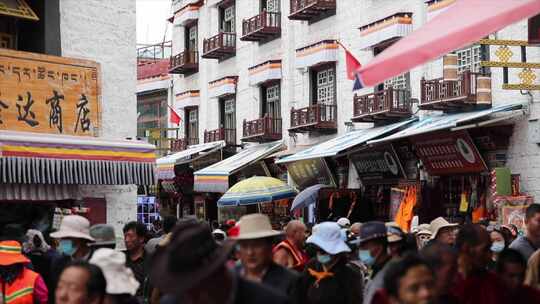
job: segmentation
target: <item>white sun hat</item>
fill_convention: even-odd
[[[51,237],[56,239],[65,238],[72,238],[85,239],[90,241],[94,241],[94,238],[90,234],[90,222],[85,218],[81,216],[77,215],[67,215],[62,219],[61,224],[59,230],[50,234]]]
[[[334,255],[345,252],[350,252],[351,250],[347,245],[342,238],[341,227],[337,223],[333,222],[324,222],[314,226],[312,235],[308,238],[306,242],[313,244],[317,246],[329,254]]]
[[[134,296],[140,284],[136,279],[131,269],[130,269],[125,266],[126,258],[125,253],[108,248],[101,248],[96,250],[89,261],[91,263],[101,268],[106,280],[106,293],[111,295],[124,294],[129,294]]]

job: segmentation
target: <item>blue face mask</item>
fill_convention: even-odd
[[[359,260],[367,266],[372,266],[375,262],[375,258],[371,256],[369,250],[359,250],[358,252],[358,256]]]
[[[77,249],[74,245],[72,240],[68,240],[64,239],[59,241],[59,245],[58,250],[62,253],[66,255],[71,256],[75,253]]]
[[[328,264],[331,260],[331,256],[327,254],[317,254],[317,260],[322,264]]]
[[[499,253],[503,251],[505,247],[505,243],[503,242],[493,242],[490,249],[492,252]]]

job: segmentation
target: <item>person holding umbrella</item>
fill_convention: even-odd
[[[347,255],[351,250],[341,237],[340,226],[334,222],[324,222],[314,226],[312,235],[307,239],[307,243],[314,245],[317,249],[316,258],[308,263],[298,283],[294,297],[295,303],[318,304],[323,304],[327,303],[336,304],[362,303],[362,276],[347,265]]]

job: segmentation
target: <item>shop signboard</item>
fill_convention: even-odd
[[[350,157],[360,179],[364,181],[370,180],[393,179],[405,178],[404,170],[400,161],[396,154],[392,145],[388,144],[382,146],[371,148],[367,150],[352,154]]]
[[[99,64],[92,61],[75,59],[23,52],[4,49],[0,49],[0,130],[6,130],[88,136],[97,136],[97,131],[100,127],[100,105],[101,93]]]
[[[308,159],[291,162],[286,164],[288,172],[293,180],[298,186],[301,189],[317,184],[334,185],[333,179],[326,165],[323,158],[314,158],[312,159]]]
[[[431,133],[424,135],[414,137],[411,139],[416,148],[417,154],[427,171],[430,175],[439,176],[452,174],[471,173],[479,173],[487,170],[485,163],[467,131],[457,131],[455,132],[445,132]]]

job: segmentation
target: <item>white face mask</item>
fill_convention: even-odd
[[[497,242],[493,242],[491,246],[490,250],[495,253],[499,253],[503,251],[505,247],[505,242],[503,241],[499,241]]]

